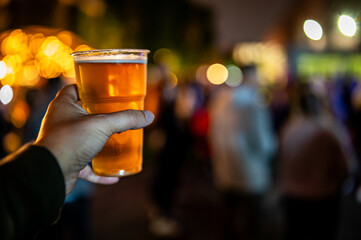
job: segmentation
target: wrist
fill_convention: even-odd
[[[56,147],[52,146],[52,144],[45,141],[39,140],[38,140],[31,145],[44,148],[51,153],[56,160],[61,171],[62,172],[65,184],[66,194],[67,196],[71,191],[75,183],[79,171],[75,171],[74,169],[71,169],[71,164],[69,164],[67,159],[66,154],[62,154]]]

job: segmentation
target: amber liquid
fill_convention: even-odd
[[[146,63],[141,61],[129,62],[120,61],[106,62],[85,61],[83,62],[75,62],[75,67],[78,91],[81,102],[84,109],[91,114],[106,113],[114,112],[128,109],[143,110],[144,106],[144,99],[146,92]],[[142,168],[142,159],[143,129],[137,130],[130,130],[117,134],[113,134],[100,152],[92,161],[93,170],[97,175],[108,176],[124,176],[134,174],[140,172]]]

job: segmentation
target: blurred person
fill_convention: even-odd
[[[275,141],[268,110],[265,106],[258,88],[258,80],[257,71],[255,66],[248,66],[243,68],[244,82],[237,88],[230,88],[226,86],[222,86],[211,105],[210,114],[210,139],[212,150],[212,162],[213,172],[216,184],[223,196],[226,211],[225,234],[226,239],[260,239],[260,224],[262,211],[261,204],[264,196],[268,191],[271,181],[271,175],[270,162],[275,149]]]
[[[205,165],[204,161],[208,161],[210,157],[209,140],[209,106],[208,108],[209,102],[209,91],[208,87],[203,85],[199,83],[195,83],[192,87],[195,91],[197,96],[197,100],[194,109],[193,113],[190,119],[190,130],[192,137],[193,148],[197,158],[199,158],[202,163],[200,164]]]
[[[57,220],[65,197],[72,191],[78,178],[82,178],[95,183],[109,184],[116,183],[119,179],[115,177],[101,177],[94,174],[88,164],[91,160],[102,148],[110,136],[115,133],[131,129],[136,129],[144,127],[150,124],[154,118],[153,114],[147,111],[140,111],[130,110],[106,114],[89,115],[79,104],[79,100],[75,86],[71,85],[62,89],[51,103],[43,120],[38,137],[34,143],[30,143],[0,161],[0,239],[31,239],[41,229]]]
[[[289,102],[289,97],[288,92],[285,88],[276,87],[270,91],[272,91],[272,101],[270,106],[272,114],[271,113],[272,117],[273,127],[276,135],[279,135],[281,129],[285,122],[288,118],[290,109]]]
[[[344,181],[348,174],[349,169],[347,161],[347,155],[342,142],[347,142],[347,135],[342,130],[342,126],[338,125],[327,111],[321,99],[310,91],[307,86],[297,89],[296,102],[290,118],[283,130],[280,139],[279,160],[280,158],[280,177],[279,182],[280,188],[285,220],[285,239],[290,239],[295,240],[300,239],[336,239],[341,197],[341,188]]]
[[[357,173],[353,174],[353,177],[355,180],[356,189],[354,189],[358,201],[361,202],[361,161],[361,125],[359,124],[361,120],[361,85],[360,83],[356,83],[353,87],[351,93],[350,100],[351,108],[352,108],[350,120],[350,130],[352,134],[353,142],[357,156],[358,164]]]
[[[157,128],[162,132],[164,140],[164,144],[161,149],[158,156],[157,156],[153,183],[151,188],[152,190],[153,205],[149,212],[150,221],[149,230],[153,235],[161,237],[173,237],[179,235],[181,230],[175,213],[175,209],[176,199],[180,181],[182,167],[188,153],[190,145],[189,126],[189,120],[192,113],[195,99],[194,91],[187,85],[167,86],[167,80],[162,85],[162,97],[159,115],[157,124]]]
[[[350,117],[349,99],[349,79],[348,79],[343,76],[338,76],[334,79],[332,79],[329,85],[329,93],[330,107],[332,111],[333,114],[337,120],[346,125],[347,125]]]

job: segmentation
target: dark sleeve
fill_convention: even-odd
[[[42,228],[49,225],[57,220],[65,197],[65,185],[63,176],[60,168],[55,158],[47,149],[37,146],[27,145],[15,153],[0,162],[0,239],[32,239],[35,234]]]

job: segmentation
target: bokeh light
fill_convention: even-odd
[[[18,128],[20,128],[24,126],[28,118],[30,110],[26,102],[20,100],[19,102],[18,100],[13,108],[11,115],[11,121],[14,126]]]
[[[357,26],[355,20],[351,17],[346,15],[342,15],[339,17],[338,24],[339,30],[342,31],[340,32],[346,36],[351,37],[355,35],[357,28]]]
[[[169,72],[167,78],[167,88],[171,89],[177,86],[178,82],[178,79],[175,73],[171,72]]]
[[[228,65],[227,68],[229,75],[225,83],[229,86],[231,87],[235,87],[239,86],[242,82],[243,80],[243,76],[242,72],[239,67],[236,66],[236,65],[230,64],[232,65]]]
[[[76,51],[88,51],[93,49],[87,45],[83,44],[78,46],[73,50]]]
[[[284,85],[287,81],[287,75],[286,71],[287,67],[287,54],[285,48],[281,45],[277,43],[271,42],[243,42],[235,45],[233,52],[233,59],[235,63],[239,66],[256,65],[258,68],[260,76],[259,82],[263,85],[270,85],[279,84]]]
[[[208,81],[212,83],[212,84],[219,85],[223,83],[227,80],[229,74],[227,69],[224,65],[217,63],[216,64],[212,64],[207,70],[207,77]]]
[[[57,51],[59,50],[61,44],[57,37],[52,36],[47,38],[46,39],[43,43],[41,47],[44,55],[50,57],[54,56]]]
[[[303,28],[306,35],[309,38],[316,41],[321,39],[323,34],[323,31],[321,26],[317,21],[313,20],[306,20],[304,23]]]
[[[26,52],[27,48],[28,37],[21,29],[17,29],[13,31],[12,31],[8,37],[4,39],[1,45],[1,51],[4,56],[7,55],[17,54],[19,53]]]
[[[263,45],[262,43],[254,42],[242,42],[244,43],[240,43],[236,44],[233,50],[233,58],[236,63],[240,65],[248,65],[257,63],[260,60],[263,49]]]
[[[13,98],[13,92],[12,88],[8,85],[3,86],[0,90],[0,100],[3,104],[7,105],[6,104],[10,103]]]
[[[102,1],[104,0],[94,0],[90,1],[80,1],[79,6],[80,10],[86,14],[87,15],[93,17],[100,17],[104,15],[106,10],[106,6],[105,2]]]
[[[0,79],[2,79],[6,76],[7,72],[7,66],[5,62],[4,61],[0,61]]]
[[[72,45],[73,37],[72,39],[72,34],[68,31],[63,31],[58,34],[57,33],[57,38],[61,41],[66,45],[70,47]]]
[[[9,132],[3,139],[3,146],[6,152],[10,153],[13,152],[18,149],[21,145],[21,141],[20,136],[13,132]]]
[[[202,65],[197,69],[196,74],[196,81],[201,84],[206,85],[210,83],[207,80],[207,70],[209,66],[207,65]]]
[[[165,48],[161,48],[161,49],[156,50],[153,56],[153,59],[154,63],[159,64],[165,66],[170,70],[173,72],[178,72],[178,71],[180,67],[180,63],[178,58],[174,52],[169,49]]]
[[[63,76],[65,83],[74,82],[75,74],[73,60],[70,54],[74,51],[82,51],[91,49],[89,46],[77,43],[76,36],[68,31],[55,32],[53,31],[47,31],[42,28],[36,28],[26,29],[28,30],[16,29],[10,32],[6,32],[1,35],[1,53],[3,57],[0,62],[0,77],[2,85],[33,87],[38,85],[41,78],[45,79],[49,79]]]
[[[24,83],[21,85],[32,87],[30,86],[35,86],[39,81],[40,79],[38,70],[36,66],[35,65],[34,61],[28,61],[24,66],[23,71],[23,75]]]

